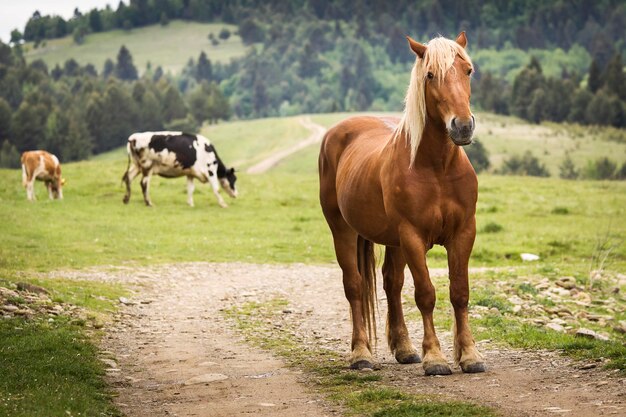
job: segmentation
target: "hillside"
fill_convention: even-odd
[[[41,58],[51,69],[57,64],[62,67],[65,61],[73,57],[80,65],[93,64],[100,72],[107,58],[114,60],[122,44],[130,50],[135,65],[140,73],[144,72],[149,61],[154,69],[160,65],[165,72],[177,73],[182,69],[190,58],[197,58],[201,51],[205,51],[211,61],[227,63],[233,58],[244,55],[245,48],[239,36],[235,34],[237,26],[218,23],[205,23],[173,21],[166,26],[154,25],[133,29],[129,31],[119,30],[90,34],[86,36],[83,44],[77,45],[70,36],[45,41],[35,50],[33,41],[24,44],[25,56],[28,63]],[[222,28],[230,29],[231,35],[227,40],[219,40],[220,44],[213,46],[207,36],[212,32],[216,38]]]
[[[558,177],[560,165],[567,153],[578,168],[583,168],[589,162],[606,156],[620,165],[626,162],[626,143],[611,139],[610,133],[616,129],[595,127],[589,128],[575,125],[546,123],[539,125],[530,123],[518,118],[483,112],[476,112],[477,126],[475,136],[486,148],[489,153],[492,171],[499,168],[505,159],[529,151],[543,163],[553,177]],[[230,163],[245,168],[265,157],[270,153],[291,146],[294,142],[304,139],[308,134],[298,122],[299,117],[287,117],[228,122],[203,127],[202,133],[213,141],[224,158]],[[317,146],[312,146],[297,153],[274,168],[277,172],[297,172],[314,173],[317,169]],[[311,114],[313,122],[329,127],[338,122],[353,115],[353,113]]]

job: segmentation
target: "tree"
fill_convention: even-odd
[[[10,43],[14,44],[18,44],[22,41],[23,37],[22,33],[17,29],[15,29],[11,31],[10,38]]]
[[[97,9],[93,9],[89,12],[89,16],[88,18],[89,22],[89,26],[92,32],[96,33],[102,31],[103,29],[101,14]]]
[[[24,100],[14,115],[11,123],[12,129],[12,137],[19,152],[30,150],[38,149],[45,138],[45,133],[48,110],[43,104],[31,104]]]
[[[593,95],[588,89],[580,88],[576,90],[576,91],[571,102],[571,105],[569,113],[567,117],[567,121],[574,123],[584,124],[588,123],[587,111],[588,103],[593,99]]]
[[[626,79],[623,68],[622,58],[620,53],[616,53],[612,57],[607,66],[603,75],[607,89],[615,94],[622,100],[626,100]]]
[[[623,122],[624,116],[624,110],[621,102],[616,95],[609,93],[605,89],[601,89],[593,96],[592,100],[588,103],[586,115],[586,119],[590,124],[605,125],[610,125],[620,127]]]
[[[0,140],[6,139],[11,137],[11,125],[12,111],[11,107],[8,102],[4,99],[0,97]]]
[[[263,42],[264,38],[264,33],[261,27],[254,18],[250,17],[242,20],[239,24],[239,34],[241,38],[244,43],[249,44],[259,42]]]
[[[80,75],[80,66],[77,61],[72,58],[66,60],[64,64],[63,72],[65,76],[74,77]]]
[[[132,56],[128,49],[123,45],[120,49],[117,56],[117,62],[115,66],[114,75],[118,78],[122,80],[134,80],[138,79],[138,75],[136,67],[134,66]]]
[[[229,38],[231,35],[231,33],[229,29],[227,28],[222,28],[219,33],[218,36],[220,39],[225,40],[229,39]]]
[[[109,58],[105,61],[102,74],[103,78],[107,78],[114,74],[115,69],[115,65],[112,60]]]
[[[529,64],[518,75],[515,79],[511,95],[511,113],[525,119],[530,119],[529,108],[534,98],[537,99],[532,93],[543,86],[545,82],[540,63],[537,58],[533,56]],[[537,115],[538,108],[534,108],[534,115]],[[537,107],[542,105],[539,103],[535,103]]]
[[[603,80],[601,76],[601,69],[597,59],[594,58],[591,63],[589,70],[587,85],[589,89],[592,93],[596,93],[603,85]]]
[[[72,35],[73,39],[73,40],[75,44],[80,45],[84,42],[85,36],[87,35],[88,31],[87,27],[83,25],[79,25],[74,28]]]
[[[184,102],[179,92],[176,88],[169,84],[163,95],[162,106],[162,116],[165,122],[169,122],[175,119],[181,119],[185,118],[188,112]]]
[[[212,78],[212,66],[211,62],[207,57],[206,53],[203,50],[199,56],[195,71],[195,77],[196,81],[200,82],[204,80],[209,82]]]
[[[0,168],[20,168],[21,164],[20,159],[20,154],[17,150],[16,147],[7,140],[4,140],[0,149]]]

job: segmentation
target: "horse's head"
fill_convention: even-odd
[[[469,57],[465,50],[467,43],[465,32],[460,32],[455,42],[441,37],[433,39],[426,46],[407,37],[411,48],[419,58],[414,75],[423,79],[426,119],[430,122],[445,126],[451,140],[457,145],[467,145],[471,143],[475,125],[475,119],[470,109],[470,98],[471,94],[470,77],[473,71],[473,66]]]

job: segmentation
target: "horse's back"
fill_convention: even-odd
[[[357,149],[359,153],[364,152],[371,152],[375,150],[380,149],[386,144],[398,125],[400,119],[393,117],[356,116],[344,120],[331,127],[326,134],[322,142],[320,153],[320,176],[324,168],[331,168],[324,165],[330,164],[336,169],[339,160],[345,151],[351,147]]]

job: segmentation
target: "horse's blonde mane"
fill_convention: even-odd
[[[464,48],[454,41],[440,36],[429,41],[423,58],[417,57],[411,72],[411,76],[405,99],[405,106],[402,118],[394,134],[394,140],[401,136],[402,131],[406,134],[410,140],[411,157],[409,165],[413,165],[422,136],[426,121],[425,84],[425,79],[428,72],[433,73],[435,80],[441,84],[447,72],[453,65],[456,55],[471,64],[471,60]]]

